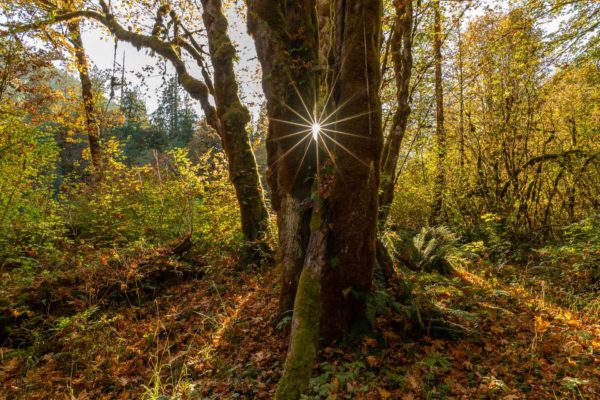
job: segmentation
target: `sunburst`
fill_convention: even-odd
[[[284,103],[285,107],[299,119],[294,121],[272,118],[270,120],[290,125],[301,129],[286,135],[273,139],[269,141],[295,140],[294,144],[274,161],[272,165],[280,162],[304,145],[305,147],[294,177],[294,182],[305,161],[310,148],[314,146],[316,165],[316,179],[318,177],[321,166],[319,153],[323,152],[331,162],[335,169],[339,171],[335,158],[333,148],[337,147],[366,167],[369,165],[342,143],[343,137],[349,137],[367,140],[371,138],[336,129],[337,123],[348,121],[369,115],[371,111],[359,113],[339,119],[336,117],[340,112],[354,97],[348,99],[328,112],[327,111],[333,98],[332,89],[326,93],[320,112],[318,110],[319,99],[316,93],[314,94],[312,107],[309,107],[307,100],[303,98],[298,88],[292,79],[290,79],[295,92],[302,106],[301,112]],[[336,78],[331,86],[335,88]]]

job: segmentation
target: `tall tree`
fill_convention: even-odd
[[[394,190],[397,180],[397,167],[401,144],[405,135],[409,115],[411,111],[409,103],[410,95],[410,86],[413,64],[412,50],[413,30],[413,13],[412,0],[396,0],[394,4],[395,16],[391,40],[391,56],[394,68],[397,107],[392,119],[392,125],[383,150],[382,161],[382,178],[380,200],[380,223],[384,224],[393,200]]]
[[[248,0],[249,29],[254,38],[263,73],[263,87],[267,97],[270,122],[268,136],[269,180],[272,190],[274,207],[278,213],[283,280],[281,306],[294,309],[290,346],[284,374],[276,395],[280,399],[298,399],[307,384],[313,359],[320,339],[325,341],[340,337],[347,333],[364,318],[365,301],[371,286],[374,263],[381,148],[382,144],[381,109],[378,93],[380,85],[379,49],[380,45],[382,4],[380,0],[336,1],[328,4],[334,16],[335,40],[332,44],[334,86],[325,91],[324,99],[317,96],[319,53],[320,49],[315,0],[296,1]],[[328,101],[331,92],[335,104],[328,116],[331,126],[317,117],[321,112],[329,113]],[[303,139],[299,127],[307,124],[309,134]],[[319,158],[329,160],[320,164],[323,169],[314,168]]]
[[[158,106],[156,110],[152,115],[153,122],[158,126],[165,139],[165,144],[170,147],[185,147],[191,138],[195,128],[197,118],[191,106],[189,97],[184,96],[180,92],[179,84],[176,78],[168,80],[162,92]]]
[[[301,146],[315,146],[312,142],[298,144],[298,136],[289,136],[300,130],[298,126],[306,123],[300,113],[304,111],[303,101],[314,98],[317,88],[317,77],[312,68],[318,63],[318,36],[314,0],[291,1],[257,0],[248,0],[248,28],[255,41],[258,57],[262,67],[262,85],[267,101],[267,113],[270,120],[267,135],[267,178],[271,191],[271,203],[278,216],[279,250],[279,261],[282,272],[279,311],[280,316],[291,313],[309,236],[310,209],[302,204],[309,197],[315,172],[314,166],[316,162],[313,151],[309,151],[305,160],[301,163],[303,152]]]
[[[443,87],[442,65],[443,61],[442,56],[442,13],[440,5],[440,0],[433,0],[434,26],[433,39],[434,41],[433,46],[435,66],[435,93],[436,115],[436,133],[435,131],[437,156],[436,175],[433,190],[433,201],[430,222],[432,224],[440,224],[443,220],[442,216],[443,210],[443,201],[445,185],[445,173],[446,141],[446,134],[444,128],[444,110]]]
[[[96,174],[101,174],[102,164],[102,154],[100,142],[100,129],[98,121],[97,109],[94,100],[94,96],[89,71],[89,65],[83,44],[80,25],[80,21],[70,21],[67,25],[69,33],[69,39],[72,45],[81,85],[81,94],[85,118],[85,123],[92,163]]]

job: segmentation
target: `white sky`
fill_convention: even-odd
[[[260,103],[264,97],[260,83],[260,79],[256,79],[256,73],[260,71],[252,38],[246,33],[246,25],[242,18],[233,11],[227,16],[230,22],[229,31],[230,36],[236,47],[239,59],[236,70],[241,96],[245,103],[250,106],[253,114],[257,114]],[[160,89],[163,80],[158,69],[151,73],[144,72],[144,66],[155,66],[164,62],[157,56],[151,56],[148,50],[144,49],[139,50],[125,42],[119,40],[117,54],[117,70],[116,75],[120,79],[121,74],[120,65],[125,52],[125,60],[126,80],[129,87],[138,85],[142,82],[134,74],[140,73],[146,76],[144,92],[146,104],[149,113],[155,110],[158,104]],[[112,70],[113,66],[114,44],[113,38],[107,35],[107,31],[97,23],[89,22],[84,25],[83,40],[86,51],[91,63],[99,69]],[[200,70],[195,63],[190,60],[187,64],[191,75],[201,78]],[[171,75],[175,72],[167,62],[168,70]],[[198,103],[196,110],[201,115],[201,109]],[[118,101],[119,88],[116,97]]]

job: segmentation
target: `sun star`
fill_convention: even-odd
[[[351,101],[352,97],[340,104],[335,106],[329,102],[333,101],[333,89],[325,94],[323,107],[317,107],[318,101],[317,92],[314,96],[312,107],[309,107],[309,101],[303,98],[294,81],[290,78],[291,83],[302,105],[302,109],[297,110],[283,102],[282,105],[298,118],[289,120],[270,118],[271,121],[275,121],[296,127],[297,130],[277,138],[269,139],[274,142],[293,138],[295,142],[274,161],[272,165],[279,163],[295,151],[303,152],[298,163],[294,180],[294,182],[299,173],[310,149],[314,149],[317,175],[320,168],[320,157],[319,152],[323,151],[331,162],[336,170],[338,169],[334,153],[334,146],[345,152],[366,167],[370,166],[362,160],[343,143],[344,138],[351,137],[360,139],[369,140],[366,136],[335,129],[339,123],[370,115],[371,111],[359,113],[339,118],[340,111]],[[316,146],[309,145],[311,140],[315,142]],[[331,87],[335,87],[336,78]]]
[[[316,122],[314,123],[313,123],[311,128],[313,141],[314,140],[317,141],[320,133],[321,131],[321,127],[320,123]]]

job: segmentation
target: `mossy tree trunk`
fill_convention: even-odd
[[[303,128],[295,124],[307,125],[298,114],[308,117],[303,102],[309,107],[314,106],[317,87],[317,77],[315,71],[318,60],[318,36],[315,0],[248,0],[248,28],[255,41],[258,58],[262,67],[262,86],[267,99],[267,112],[270,120],[267,137],[267,178],[271,191],[273,209],[277,212],[279,232],[279,262],[282,272],[279,312],[280,317],[291,313],[310,235],[309,223],[312,212],[307,205],[316,168],[314,141],[295,134]]]
[[[258,169],[247,131],[247,125],[250,121],[250,115],[248,109],[241,103],[238,92],[238,84],[235,76],[233,59],[236,55],[235,49],[227,33],[228,24],[223,12],[220,0],[202,0],[203,10],[203,19],[207,32],[209,48],[214,74],[214,95],[217,113],[220,123],[222,143],[229,160],[229,176],[235,188],[238,201],[240,206],[242,229],[247,239],[251,241],[264,239],[269,230],[269,221],[268,212],[264,203],[263,192],[258,173]]]
[[[69,35],[69,40],[72,44],[81,85],[81,93],[85,118],[85,128],[87,133],[92,164],[95,176],[96,177],[100,176],[102,167],[102,152],[100,142],[100,132],[97,111],[94,100],[92,85],[89,73],[89,66],[82,39],[80,25],[79,21],[72,21],[67,24]]]
[[[319,327],[321,315],[321,286],[322,272],[327,264],[327,251],[329,230],[327,220],[326,199],[322,197],[322,193],[316,193],[313,207],[310,238],[306,250],[306,254],[296,293],[295,304],[292,322],[289,348],[282,377],[278,384],[275,400],[298,400],[308,386],[311,376],[313,362],[319,347]]]
[[[378,93],[380,82],[379,53],[382,5],[381,0],[319,2],[319,8],[314,0],[291,1],[263,0],[248,0],[248,28],[254,38],[263,75],[263,88],[268,101],[267,108],[270,120],[267,145],[269,170],[268,178],[272,191],[274,209],[278,212],[282,273],[283,278],[280,311],[289,311],[293,306],[292,333],[284,374],[277,391],[277,399],[298,399],[308,383],[313,360],[320,342],[343,338],[362,318],[366,296],[371,287],[376,248],[376,234],[380,160],[382,144],[381,109]],[[334,131],[319,134],[319,143],[328,143],[328,150],[316,147],[317,140],[310,140],[310,127],[304,143],[302,134],[296,134],[306,122],[297,114],[308,114],[314,106],[325,107],[316,95],[318,82],[328,82],[332,73],[336,78],[333,98],[334,106],[344,104],[330,120],[337,120]],[[319,178],[320,187],[327,187],[315,195],[311,190],[315,179],[317,153],[321,160],[330,159],[329,171]],[[317,9],[325,16],[325,10],[334,10],[332,22],[317,19]],[[325,40],[330,43],[331,51],[323,48],[320,36],[330,32]],[[337,66],[323,75],[321,70],[331,65]],[[327,211],[323,208],[322,199],[327,199]],[[325,182],[320,181],[327,176],[332,177]]]
[[[336,4],[336,60],[338,79],[334,94],[337,105],[346,104],[336,115],[336,129],[339,133],[334,136],[337,142],[334,151],[337,171],[330,198],[331,222],[330,248],[331,260],[323,271],[321,335],[326,341],[339,338],[364,321],[365,302],[371,287],[376,254],[376,239],[381,150],[383,140],[379,91],[381,77],[380,58],[382,0],[338,0]]]
[[[391,56],[394,68],[397,107],[393,117],[390,133],[385,144],[382,156],[382,172],[379,211],[379,222],[381,226],[385,225],[394,196],[394,190],[397,179],[397,166],[400,149],[406,130],[408,120],[411,110],[409,103],[410,99],[410,84],[413,62],[412,57],[413,13],[412,0],[399,0],[394,3],[395,9],[395,14],[394,28],[391,39]]]

